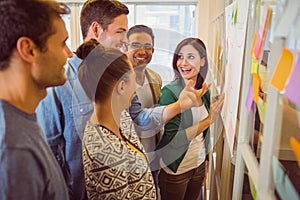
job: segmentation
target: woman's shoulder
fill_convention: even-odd
[[[180,83],[178,79],[177,79],[173,81],[164,86],[162,90],[169,90],[175,92],[182,92],[180,91],[184,88],[183,87]]]

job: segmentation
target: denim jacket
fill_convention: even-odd
[[[65,175],[66,180],[69,185],[72,192],[71,199],[84,199],[86,198],[82,157],[82,138],[85,126],[93,111],[93,106],[85,94],[77,78],[78,68],[82,60],[75,55],[68,61],[66,67],[66,73],[67,80],[64,85],[56,87],[48,88],[48,94],[44,100],[39,105],[36,111],[38,119],[48,142],[62,169]],[[162,113],[165,106],[146,109],[141,109],[141,105],[136,94],[131,101],[131,106],[128,110],[134,123],[136,128],[140,130],[149,130],[153,129],[158,130],[163,127],[162,120]]]

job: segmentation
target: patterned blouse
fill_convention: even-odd
[[[121,133],[124,139],[121,139],[108,129],[103,126],[88,122],[84,132],[83,143],[83,162],[85,174],[86,190],[87,188],[88,199],[155,199],[156,197],[155,188],[152,175],[146,158],[144,154],[144,150],[131,124],[127,113],[123,112],[122,115],[123,115],[121,123]],[[123,118],[125,114],[127,118]]]

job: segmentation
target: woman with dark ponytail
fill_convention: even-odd
[[[77,53],[86,57],[80,67],[78,74],[78,78],[88,98],[93,102],[94,110],[92,115],[85,128],[82,144],[82,153],[88,199],[155,199],[156,195],[155,188],[151,172],[145,155],[143,147],[133,127],[125,121],[121,121],[130,115],[124,110],[130,106],[132,98],[136,88],[135,74],[132,66],[127,56],[118,50],[110,48],[105,48],[100,45],[94,47],[97,41],[89,41],[81,47]],[[90,49],[94,49],[89,53]]]

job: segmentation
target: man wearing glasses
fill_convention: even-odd
[[[126,44],[128,50],[127,54],[133,66],[134,70],[136,74],[136,83],[137,87],[136,92],[141,103],[142,108],[150,108],[157,104],[158,104],[159,98],[161,94],[162,80],[160,76],[155,72],[147,67],[151,60],[154,50],[154,35],[152,29],[146,26],[142,25],[135,25],[128,30],[127,34],[128,44]],[[157,144],[159,140],[159,131],[153,130],[153,129],[145,131],[139,131],[136,129],[139,137],[145,149],[152,173],[154,180],[157,193],[158,181],[158,166],[156,160],[155,149]]]

